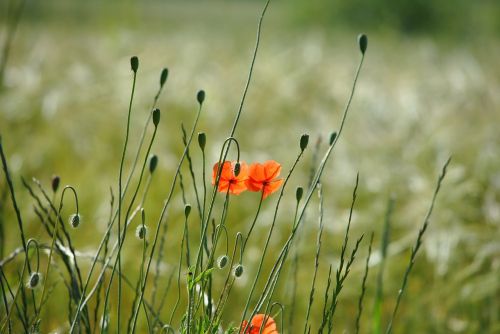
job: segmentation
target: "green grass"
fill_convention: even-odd
[[[397,317],[394,333],[493,332],[500,330],[498,248],[500,216],[500,136],[497,129],[500,122],[498,43],[485,44],[380,33],[371,35],[367,56],[345,130],[322,180],[324,201],[324,231],[316,301],[311,313],[311,323],[318,323],[328,264],[337,266],[357,171],[361,175],[351,231],[353,241],[362,233],[375,232],[361,332],[371,332],[371,315],[380,255],[379,248],[388,197],[396,196],[384,278],[383,324],[388,322],[416,235],[429,205],[437,176],[448,155],[454,156]],[[161,69],[167,66],[171,72],[158,106],[163,112],[153,152],[159,156],[159,164],[145,209],[151,219],[150,231],[166,196],[182,149],[180,122],[189,129],[197,111],[196,93],[200,88],[208,92],[198,129],[207,133],[207,170],[208,176],[235,115],[251,59],[260,4],[246,4],[242,7],[187,6],[155,7],[132,11],[125,6],[117,9],[124,21],[109,19],[114,7],[98,12],[89,5],[80,15],[73,8],[54,5],[30,10],[17,31],[0,96],[0,129],[28,235],[50,242],[31,209],[33,204],[19,177],[37,177],[48,188],[52,174],[60,174],[63,185],[70,184],[77,188],[82,218],[80,228],[68,230],[77,250],[81,251],[83,271],[88,269],[84,256],[92,254],[104,232],[109,212],[109,186],[117,193],[117,178],[131,83],[129,56],[137,55],[140,61],[130,134],[131,149],[127,152],[125,168],[129,168],[142,126],[155,93]],[[321,136],[322,150],[326,149],[330,131],[337,130],[359,56],[355,38],[359,32],[291,29],[280,16],[281,7],[273,5],[264,25],[262,43],[240,126],[236,133],[244,161],[278,160],[287,171],[298,151],[298,141],[303,132],[310,135],[309,149],[284,195],[283,213],[278,218],[278,232],[270,245],[277,248],[290,230],[296,186],[307,186],[314,142]],[[254,240],[247,251],[246,275],[235,284],[222,322],[238,324],[254,268],[258,261],[263,239],[270,222],[276,198],[271,196],[263,205]],[[353,331],[367,246],[364,242],[343,290],[335,317],[336,332]],[[316,249],[310,246],[317,238],[317,198],[307,212],[299,242],[298,282],[310,285]],[[163,289],[177,264],[183,225],[183,204],[177,191],[171,212],[165,262],[161,267]],[[250,224],[258,204],[258,195],[246,193],[232,200],[227,220],[233,246],[235,233]],[[52,292],[48,307],[42,313],[42,333],[66,325],[67,293],[61,283]],[[3,257],[21,245],[10,201],[0,196],[4,238],[1,243]],[[122,257],[122,265],[136,279],[143,242],[129,238]],[[287,268],[277,292],[287,304]],[[305,318],[307,302],[296,307],[297,324]],[[201,177],[199,149],[192,147],[197,176]],[[299,289],[297,299],[306,301],[310,296],[309,288]],[[123,295],[124,311],[129,312],[133,294]],[[69,200],[63,211],[64,223],[74,208]],[[166,303],[173,305],[177,296],[173,287]],[[187,169],[182,169],[186,187],[190,187]],[[7,188],[3,177],[0,181],[0,194]],[[191,192],[186,200],[196,208]],[[166,306],[163,316],[167,320],[171,314]],[[11,267],[8,272],[12,280],[16,273]]]

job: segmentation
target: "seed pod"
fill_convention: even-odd
[[[28,277],[27,287],[31,289],[33,289],[37,287],[41,279],[41,274],[38,272],[32,272],[29,278]]]
[[[153,110],[152,113],[153,124],[157,127],[159,123],[160,119],[160,110],[157,108]]]
[[[198,132],[198,143],[200,147],[201,150],[204,151],[206,143],[206,134],[204,132],[200,132],[199,134]]]
[[[197,94],[197,100],[200,105],[204,102],[205,96],[205,92],[204,90],[200,90]]]
[[[307,134],[303,134],[300,139],[300,147],[301,151],[304,151],[308,144],[309,139],[309,135]]]
[[[160,80],[160,85],[162,88],[165,83],[168,77],[169,72],[167,68],[164,68],[161,73]]]
[[[296,192],[296,198],[297,202],[301,202],[300,201],[303,195],[303,188],[301,187],[297,187]]]
[[[136,73],[138,69],[139,63],[138,57],[134,56],[130,59],[131,68],[134,73]]]
[[[58,190],[60,183],[60,177],[57,175],[53,175],[51,183],[52,188],[53,192],[56,192]]]
[[[360,34],[358,37],[358,42],[360,50],[363,55],[365,54],[367,48],[368,40],[367,36],[364,34]]]
[[[152,155],[150,159],[149,168],[150,173],[152,173],[154,172],[156,168],[158,163],[158,159],[157,155]]]

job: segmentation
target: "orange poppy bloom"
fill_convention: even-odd
[[[259,163],[254,163],[249,166],[248,174],[248,178],[246,183],[248,190],[253,191],[263,191],[263,198],[265,198],[269,195],[278,190],[284,181],[281,179],[275,179],[279,176],[281,169],[281,165],[272,159],[261,164]]]
[[[256,314],[251,321],[249,325],[247,321],[243,321],[242,326],[242,330],[248,325],[245,331],[240,332],[240,334],[278,334],[277,327],[274,319],[268,315],[262,314]],[[266,323],[263,325],[264,319],[266,319]],[[262,327],[262,332],[260,331]]]
[[[237,195],[248,189],[245,183],[248,176],[247,166],[245,162],[240,162],[240,171],[237,177],[236,175],[235,177],[234,170],[236,162],[225,161],[222,166],[218,188],[217,190],[220,192],[229,192],[231,194]],[[219,168],[219,163],[216,163],[213,168],[212,185],[215,185],[217,177],[217,173]]]

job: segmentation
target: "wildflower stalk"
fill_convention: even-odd
[[[383,230],[382,235],[382,240],[380,248],[381,258],[377,279],[374,307],[373,314],[373,333],[380,334],[382,330],[382,315],[383,293],[383,277],[385,269],[385,263],[387,255],[387,251],[389,243],[390,235],[391,219],[395,201],[393,197],[390,197],[388,202],[387,209],[385,214]]]
[[[428,210],[421,228],[418,233],[418,235],[414,246],[412,249],[408,265],[405,272],[400,290],[398,291],[398,295],[396,303],[390,320],[385,334],[390,334],[392,331],[393,323],[401,301],[404,292],[407,284],[408,279],[414,264],[416,256],[422,244],[423,235],[427,229],[430,222],[430,217],[433,211],[437,196],[441,187],[442,182],[446,174],[446,170],[451,160],[451,156],[445,163],[442,168],[440,176],[438,178],[429,209]]]
[[[199,103],[199,107],[191,132],[188,138],[187,144],[184,149],[183,153],[177,166],[175,174],[167,197],[162,208],[157,224],[148,262],[147,267],[146,265],[145,275],[141,289],[141,296],[138,302],[142,302],[149,272],[154,253],[158,240],[161,224],[169,206],[180,171],[180,169],[184,161],[186,154],[191,142],[198,123],[202,108],[202,103]]]
[[[317,187],[319,202],[319,215],[318,219],[319,223],[319,227],[317,237],[316,246],[315,263],[313,277],[309,296],[309,300],[307,309],[306,314],[304,326],[304,334],[308,333],[307,332],[308,325],[310,313],[314,298],[316,279],[319,266],[319,259],[322,243],[322,235],[324,226],[323,221],[323,216],[324,212],[323,205],[323,195],[321,183],[318,183]]]
[[[363,301],[366,291],[366,283],[369,271],[369,263],[374,236],[374,234],[372,231],[371,235],[368,250],[368,252],[365,264],[364,273],[362,281],[360,299],[359,297],[358,304],[358,310],[356,320],[356,334],[358,334],[360,329],[360,322],[363,309]]]
[[[131,65],[133,73],[132,91],[131,92],[127,117],[127,121],[125,137],[119,171],[119,179],[118,208],[118,244],[121,245],[122,244],[121,237],[121,223],[122,201],[123,203],[122,195],[123,191],[122,186],[122,179],[123,169],[126,151],[128,143],[130,128],[130,121],[133,101],[136,83],[137,72],[138,66],[138,57],[131,57]],[[118,289],[117,326],[117,333],[120,333],[121,305],[121,292],[122,288],[121,275],[122,272],[121,267],[121,251],[119,250],[117,255],[118,267]],[[110,289],[113,278],[113,274],[112,273],[109,284],[108,289]]]

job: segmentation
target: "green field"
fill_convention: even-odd
[[[368,49],[345,128],[321,179],[324,198],[324,231],[315,303],[311,312],[312,333],[317,331],[329,266],[337,267],[357,172],[360,176],[348,250],[362,233],[366,234],[334,315],[334,333],[353,333],[370,232],[375,234],[360,332],[375,333],[373,310],[384,218],[390,197],[395,199],[383,282],[384,296],[382,319],[385,332],[414,242],[427,212],[439,173],[448,156],[453,156],[395,323],[394,333],[500,333],[500,116],[500,46],[496,30],[477,30],[482,33],[461,38],[439,26],[432,32],[406,33],[388,27],[362,31],[344,23],[331,25],[304,23],[291,4],[272,3],[263,25],[261,42],[248,95],[236,134],[244,161],[280,161],[285,176],[299,151],[299,137],[305,133],[310,135],[309,147],[285,191],[270,252],[263,268],[270,271],[276,253],[290,232],[295,206],[295,187],[307,188],[311,168],[315,168],[314,147],[318,141],[319,153],[327,150],[330,133],[338,129],[360,56],[356,38],[361,31],[370,37]],[[110,208],[110,186],[116,194],[132,79],[129,58],[137,55],[140,61],[131,120],[131,130],[124,171],[131,166],[142,128],[148,116],[163,66],[169,68],[169,77],[157,106],[163,112],[152,152],[159,156],[159,165],[144,208],[153,231],[183,150],[181,123],[190,131],[198,106],[195,93],[202,88],[207,94],[197,131],[207,133],[206,170],[209,186],[212,170],[235,117],[247,77],[255,42],[257,24],[263,4],[259,1],[225,2],[112,2],[108,4],[50,1],[44,4],[28,1],[12,43],[0,94],[0,133],[27,236],[49,246],[51,241],[32,208],[36,204],[20,180],[37,178],[49,190],[52,174],[60,175],[62,184],[76,187],[83,222],[78,229],[68,229],[84,273],[106,229]],[[313,196],[294,248],[284,268],[275,299],[285,305],[283,333],[302,333],[314,263],[318,222],[318,198]],[[234,285],[222,318],[222,326],[239,325],[241,314],[272,218],[277,196],[265,199],[253,237],[245,254],[245,275]],[[164,290],[172,273],[176,273],[184,225],[183,204],[180,188],[176,187],[169,215],[164,257],[160,266],[159,292]],[[51,270],[51,295],[41,314],[41,333],[68,332],[68,297],[64,270]],[[0,262],[22,245],[4,174],[0,178]],[[227,220],[230,250],[234,246],[236,232],[248,230],[260,201],[257,194],[247,193],[232,198]],[[123,271],[134,281],[139,277],[142,243],[129,235],[122,254]],[[19,256],[2,268],[11,285],[16,286],[24,257]],[[160,316],[167,323],[178,293],[175,278]],[[289,320],[294,256],[298,260],[296,306],[293,319]],[[188,166],[184,163],[182,173],[188,203],[196,208]],[[195,138],[190,150],[198,183],[202,176],[201,157]],[[126,318],[135,294],[125,286],[122,306]],[[227,269],[214,272],[214,285],[222,286]],[[9,22],[2,12],[0,31],[3,43]],[[185,305],[184,297],[172,326],[178,328]],[[64,222],[75,208],[70,199],[63,208]],[[224,195],[218,195],[214,217],[220,218]],[[141,315],[139,332],[147,332],[146,321]],[[0,307],[0,327],[6,312],[3,301]],[[45,268],[48,258],[43,255],[40,267]],[[146,290],[145,300],[152,300],[151,290]],[[116,309],[116,296],[112,295],[111,308]]]

